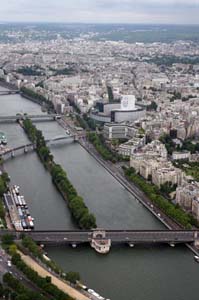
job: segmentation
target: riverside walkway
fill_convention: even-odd
[[[76,300],[88,300],[91,298],[83,294],[79,291],[72,287],[67,283],[51,273],[51,272],[48,271],[37,262],[29,256],[27,255],[22,254],[24,253],[19,252],[23,261],[32,269],[38,273],[41,277],[46,278],[47,276],[51,277],[51,282],[61,290]]]

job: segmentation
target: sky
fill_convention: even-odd
[[[181,24],[199,24],[199,0],[0,0],[0,21],[3,22],[17,21],[18,22],[60,22],[69,23],[73,22],[88,23],[136,23]]]

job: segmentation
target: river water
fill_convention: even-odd
[[[113,300],[160,300],[186,300],[198,300],[199,286],[198,282],[199,274],[199,265],[194,262],[192,253],[185,246],[178,246],[172,249],[168,246],[152,247],[136,247],[131,249],[126,246],[113,247],[108,255],[102,256],[87,246],[82,245],[74,249],[70,247],[47,247],[48,255],[59,263],[65,271],[75,270],[80,272],[83,282],[104,296]],[[159,229],[164,227],[140,204],[106,171],[78,144],[66,142],[50,146],[55,159],[67,172],[69,177],[89,208],[96,215],[98,227],[117,229]],[[72,220],[66,204],[53,185],[50,177],[34,152],[9,160],[5,166],[11,177],[13,183],[20,185],[22,192],[25,196],[31,212],[35,219],[35,229],[72,229],[77,228]],[[13,115],[21,111],[28,113],[41,113],[41,107],[22,98],[18,95],[0,97],[0,115]],[[22,129],[16,124],[0,124],[0,130],[6,133],[9,146],[20,145],[29,142]],[[64,130],[55,122],[36,123],[38,128],[42,129],[46,137],[53,137],[65,134]]]

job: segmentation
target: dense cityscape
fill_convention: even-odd
[[[199,27],[195,25],[154,25],[106,24],[24,23],[1,22],[0,27],[0,239],[0,298],[17,300],[54,299],[100,300],[167,299],[167,288],[171,299],[196,300],[198,291],[199,231]]]

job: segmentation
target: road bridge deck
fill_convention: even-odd
[[[27,118],[28,118],[34,121],[54,120],[56,120],[60,118],[60,115],[56,114],[37,114],[33,115],[25,114],[24,115],[20,114],[15,114],[17,115],[0,116],[0,121],[1,123],[6,122],[13,122],[19,120],[23,120]]]
[[[126,243],[133,242],[134,244],[139,243],[189,243],[195,241],[199,235],[199,231],[193,230],[177,230],[173,231],[163,230],[105,230],[106,234],[105,239],[110,239],[112,243]],[[33,238],[36,242],[47,243],[81,243],[90,242],[93,237],[93,230],[89,231],[38,231],[24,232],[28,235]]]

